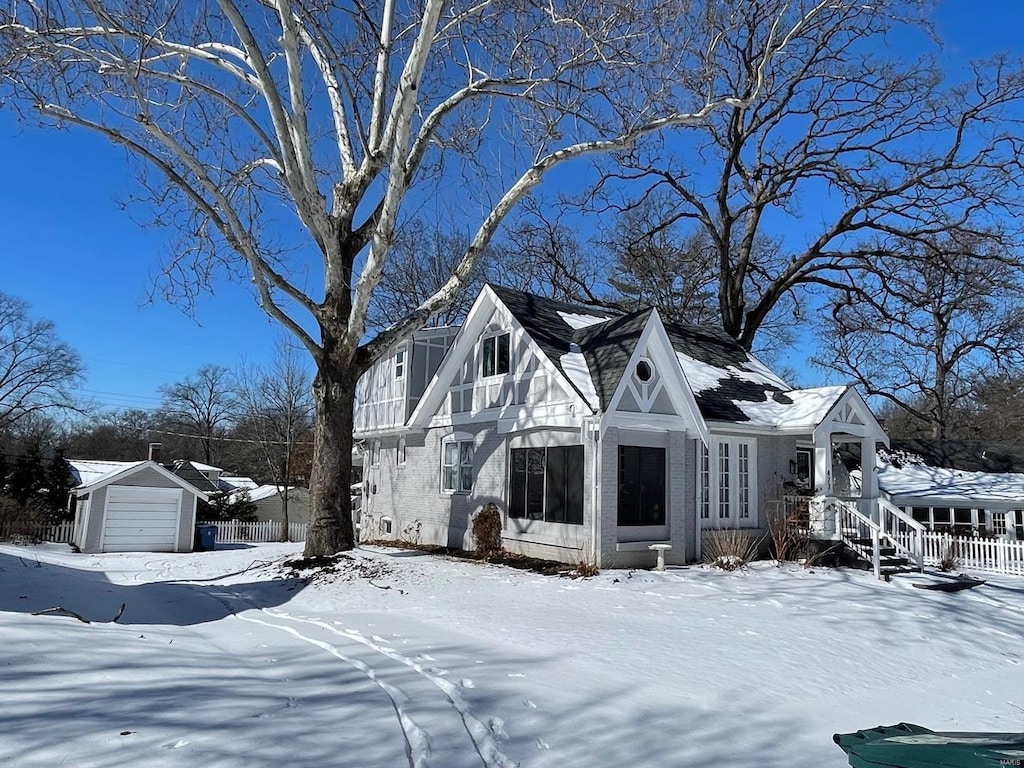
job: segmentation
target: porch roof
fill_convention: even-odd
[[[945,504],[959,504],[982,507],[989,503],[994,503],[1004,506],[1008,503],[1015,503],[1024,508],[1024,473],[996,473],[968,471],[930,466],[919,461],[911,462],[901,461],[897,464],[890,463],[886,458],[880,458],[878,480],[880,489],[893,498],[909,502],[920,501],[923,506],[935,501]]]

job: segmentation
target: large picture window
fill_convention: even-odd
[[[468,440],[453,440],[442,442],[441,487],[443,491],[455,493],[467,493],[472,491],[473,477],[473,442]]]
[[[482,351],[481,375],[485,377],[508,374],[510,370],[510,333],[505,333],[486,337],[481,342]]]
[[[520,518],[557,523],[583,524],[584,446],[558,446],[537,448],[515,448],[511,450],[510,469],[509,517]]]
[[[701,519],[713,527],[743,527],[756,526],[756,441],[731,438],[720,438],[712,441],[711,450],[702,445],[698,473],[698,486],[700,493],[698,504]]]
[[[666,524],[665,483],[666,454],[664,448],[619,445],[618,468],[618,507],[617,522],[619,526],[661,526]]]

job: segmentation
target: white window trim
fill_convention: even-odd
[[[513,340],[511,331],[507,330],[500,330],[486,333],[481,338],[479,344],[479,378],[488,380],[496,379],[510,375],[515,369],[513,357]],[[497,372],[497,343],[495,340],[502,336],[508,336],[508,371]],[[494,341],[494,356],[496,373],[491,374],[484,373],[484,346],[490,341]]]
[[[405,435],[399,437],[396,449],[396,465],[403,468],[407,462],[407,441]]]
[[[405,377],[406,357],[406,351],[403,349],[396,352],[394,360],[394,377],[396,381],[401,380]]]
[[[439,480],[440,492],[445,495],[466,495],[472,492],[475,451],[475,446],[471,435],[456,433],[443,439],[440,445],[440,473]],[[447,453],[447,447],[450,443],[458,446],[457,451],[459,463],[451,465],[446,463]],[[455,467],[455,488],[446,487],[446,468]],[[462,469],[468,466],[470,470],[470,480],[469,487],[464,487],[462,480],[463,476]],[[469,456],[470,460],[467,464],[463,460],[464,453],[463,448],[464,444],[469,444]]]
[[[759,528],[757,469],[757,438],[723,437],[712,437],[710,448],[701,444],[697,461],[697,500],[698,518],[703,528]],[[746,482],[741,484],[741,446],[745,448]],[[720,467],[724,462],[728,467],[727,483],[723,486]],[[725,446],[726,462],[721,461],[721,446]],[[729,497],[723,501],[721,491],[724,486]],[[745,506],[746,516],[741,516],[741,511]],[[723,511],[728,511],[728,518],[722,515]]]

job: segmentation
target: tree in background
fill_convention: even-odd
[[[308,448],[312,445],[314,404],[312,398],[310,377],[300,358],[300,351],[283,338],[276,345],[275,356],[269,369],[242,368],[236,376],[239,411],[239,424],[235,434],[247,437],[259,455],[266,473],[277,487],[282,503],[283,523],[281,529],[282,542],[289,540],[289,518],[288,503],[292,487],[306,482],[309,476],[311,454]]]
[[[910,245],[900,240],[894,247],[881,244],[874,255],[859,258],[849,270],[851,288],[833,306],[815,361],[855,380],[866,395],[878,397],[907,413],[911,423],[899,427],[901,432],[913,431],[915,423],[929,438],[965,436],[983,377],[1024,363],[1024,275],[1014,256],[1001,250],[998,240],[970,233],[943,236]]]
[[[74,458],[116,461],[138,461],[147,457],[150,440],[148,429],[156,424],[156,417],[152,412],[135,408],[126,408],[98,413],[88,420],[72,425],[67,436],[66,443],[69,455]],[[165,455],[175,456],[174,451],[165,451]],[[163,442],[162,434],[159,439]]]
[[[443,287],[457,267],[467,249],[470,235],[429,225],[420,218],[403,223],[396,231],[389,255],[389,264],[383,272],[369,311],[368,324],[378,329],[385,329],[396,320],[412,312]],[[436,325],[451,325],[460,323],[487,278],[487,267],[490,260],[485,255],[476,263],[453,301],[432,316],[430,322]]]
[[[187,302],[226,274],[251,278],[263,309],[291,333],[313,358],[316,414],[307,555],[326,555],[355,545],[349,494],[354,400],[357,378],[394,345],[456,299],[502,221],[551,169],[573,158],[624,149],[658,131],[702,121],[717,109],[751,103],[760,96],[764,70],[821,14],[845,1],[780,7],[769,31],[745,43],[751,79],[737,92],[725,72],[716,72],[718,47],[732,46],[734,9],[711,2],[594,0],[561,2],[360,2],[351,0],[238,4],[232,0],[119,4],[111,0],[10,1],[0,15],[0,96],[10,108],[39,113],[46,124],[81,126],[108,137],[142,163],[142,182],[158,219],[183,237],[166,269],[172,293]],[[458,192],[445,200],[467,217],[471,236],[450,276],[436,292],[369,341],[365,339],[369,309],[388,263],[398,226],[414,204],[457,184]]]
[[[221,454],[221,440],[227,436],[227,430],[233,423],[238,410],[237,384],[230,369],[220,365],[208,364],[201,367],[196,374],[178,382],[160,388],[163,400],[156,417],[166,425],[165,430],[172,436],[190,435],[200,449],[203,463],[215,465]]]
[[[70,388],[81,378],[82,368],[78,354],[57,336],[54,324],[50,321],[30,318],[28,303],[0,291],[0,432],[4,431],[33,414],[48,410],[73,408],[74,402]]]
[[[964,82],[945,83],[940,61],[935,56],[907,57],[915,39],[922,49],[928,46],[930,2],[831,3],[803,25],[782,53],[761,66],[761,51],[788,0],[733,4],[728,27],[720,27],[722,44],[708,48],[704,67],[715,76],[713,91],[752,95],[661,144],[641,144],[608,173],[588,204],[595,212],[633,214],[627,246],[641,248],[627,265],[636,283],[623,286],[628,291],[643,287],[672,259],[674,243],[700,242],[694,269],[708,265],[709,276],[696,284],[714,284],[720,325],[749,350],[774,312],[781,315],[785,298],[796,299],[778,321],[805,328],[810,324],[807,289],[844,290],[862,259],[872,255],[880,238],[903,250],[927,243],[948,232],[983,235],[1012,253],[1020,240],[1023,131],[1020,121],[1024,82],[1020,63],[1003,58],[975,64]],[[896,33],[904,37],[897,54],[889,41]],[[705,297],[699,293],[689,299],[700,311]],[[676,232],[671,243],[657,242],[669,230]],[[648,220],[652,199],[659,215]]]

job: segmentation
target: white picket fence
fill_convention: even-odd
[[[1024,576],[1024,541],[1012,541],[990,538],[954,536],[937,532],[925,532],[921,534],[924,554],[924,564],[936,567],[949,554],[956,560],[958,569],[966,571],[983,571]],[[904,544],[909,544],[910,534],[896,534],[900,540],[908,539]]]
[[[64,522],[50,525],[29,525],[28,529],[38,540],[57,543],[71,543],[74,531],[74,522]],[[0,525],[0,538],[3,538],[25,532],[26,528],[24,523]]]
[[[212,521],[198,523],[202,525],[213,525],[217,527],[216,543],[248,543],[275,542],[280,541],[282,523],[278,521],[243,522],[235,520],[229,521]],[[289,523],[289,539],[296,542],[305,540],[307,523]]]

